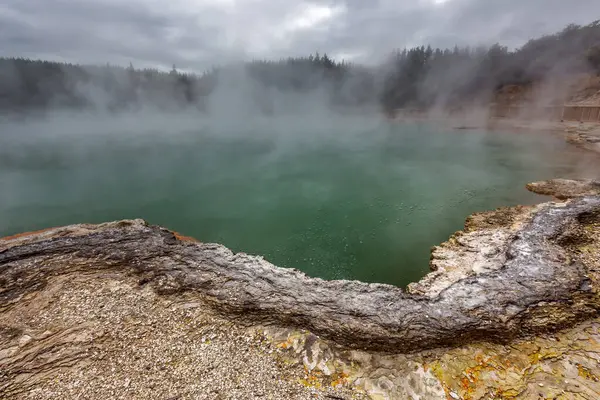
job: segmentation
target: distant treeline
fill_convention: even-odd
[[[200,75],[180,73],[174,65],[171,72],[109,65],[89,66],[15,58],[0,58],[0,111],[23,111],[62,108],[118,111],[146,107],[165,109],[191,108],[210,112],[212,98],[222,94],[226,101],[218,104],[226,107],[229,94],[240,98],[259,111],[267,113],[275,111],[280,94],[318,94],[328,105],[343,107],[377,106],[389,111],[402,107],[427,108],[434,106],[446,107],[466,102],[485,101],[505,85],[523,85],[580,73],[600,73],[600,20],[586,26],[569,25],[559,33],[532,40],[513,52],[497,43],[491,47],[440,49],[423,46],[394,52],[383,65],[369,67],[332,60],[327,54],[273,61],[253,61],[240,65],[215,68]]]
[[[326,55],[317,55],[301,58],[293,58],[277,61],[253,61],[240,65],[215,68],[200,75],[177,72],[176,66],[168,73],[153,69],[135,69],[133,64],[126,68],[107,64],[103,66],[90,66],[15,58],[0,58],[0,110],[42,110],[52,108],[93,108],[113,111],[133,109],[147,106],[163,109],[177,109],[188,107],[206,110],[211,96],[216,94],[218,87],[228,101],[241,96],[252,105],[266,112],[274,106],[274,95],[280,93],[295,93],[300,94],[318,91],[324,94],[331,104],[346,105],[365,104],[374,100],[373,74],[369,69],[341,62],[335,62]]]
[[[387,77],[381,97],[382,103],[386,109],[392,109],[409,106],[419,108],[427,108],[435,105],[447,107],[466,102],[475,102],[488,101],[496,91],[507,85],[526,85],[550,79],[564,79],[579,73],[593,73],[600,74],[600,20],[586,26],[570,25],[558,33],[531,40],[515,51],[509,51],[507,47],[497,44],[487,48],[475,48],[433,49],[429,47],[419,47],[401,51],[395,54],[392,61],[394,68]]]

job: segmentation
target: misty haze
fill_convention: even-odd
[[[207,242],[223,243],[234,250],[263,255],[276,265],[297,268],[313,276],[334,279],[353,279],[404,285],[428,273],[429,248],[460,228],[466,216],[473,212],[537,200],[523,188],[523,183],[553,176],[579,176],[580,156],[559,137],[536,134],[442,129],[429,124],[390,122],[376,115],[343,115],[316,111],[294,115],[226,117],[202,117],[190,112],[177,114],[143,113],[118,115],[53,113],[42,120],[4,121],[0,149],[0,183],[3,189],[0,203],[1,235],[83,222],[97,223],[128,218],[142,218]]]
[[[90,399],[227,400],[388,400],[600,399],[600,0],[0,0],[0,400]]]
[[[553,177],[594,177],[588,157],[566,143],[558,134],[489,127],[487,121],[514,106],[505,100],[508,88],[524,98],[516,117],[534,116],[557,120],[555,107],[567,101],[565,86],[581,75],[592,76],[600,68],[599,23],[582,26],[571,25],[556,34],[533,40],[515,51],[497,44],[490,47],[439,49],[424,46],[394,52],[375,66],[335,60],[326,54],[272,61],[237,62],[196,74],[145,68],[68,64],[17,58],[1,58],[0,185],[0,235],[77,223],[141,218],[206,242],[219,242],[238,252],[261,255],[278,266],[295,268],[315,277],[388,283],[403,286],[428,273],[429,248],[461,228],[465,217],[474,212],[537,201],[522,187],[528,182]]]

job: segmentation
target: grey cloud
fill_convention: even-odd
[[[378,61],[393,49],[429,43],[433,46],[476,45],[498,42],[516,48],[531,38],[559,30],[569,23],[587,24],[600,14],[600,3],[596,0],[578,0],[576,6],[564,0],[451,0],[437,3],[433,0],[296,0],[292,1],[266,0],[172,0],[168,2],[152,0],[4,0],[0,4],[0,45],[4,56],[21,56],[35,58],[51,58],[84,63],[133,63],[137,66],[168,68],[173,63],[183,69],[202,70],[214,65],[249,58],[277,58],[312,53],[316,51],[354,58],[359,62]],[[326,6],[335,11],[328,12]]]

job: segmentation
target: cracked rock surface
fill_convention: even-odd
[[[570,143],[582,148],[596,153],[600,153],[600,126],[596,123],[585,123],[581,122],[577,124],[569,123],[566,128],[567,135],[566,140]]]
[[[600,180],[582,179],[577,180],[569,179],[551,179],[551,180],[535,182],[526,185],[527,189],[537,194],[554,196],[558,199],[563,200],[576,197],[591,196],[596,196],[600,195]]]
[[[410,398],[481,398],[505,390],[490,381],[504,372],[515,396],[542,391],[548,382],[535,373],[498,363],[494,357],[518,357],[554,348],[549,338],[566,337],[559,346],[564,357],[549,369],[565,375],[582,393],[597,393],[596,382],[583,391],[581,379],[594,379],[598,370],[586,348],[575,353],[575,342],[588,341],[592,349],[598,338],[598,272],[600,268],[600,195],[586,192],[570,200],[527,207],[506,208],[470,216],[463,230],[432,251],[432,273],[405,290],[388,285],[314,279],[295,270],[279,269],[261,258],[231,251],[221,245],[201,243],[139,220],[92,225],[77,225],[18,235],[0,240],[0,397],[5,398],[245,398]],[[544,359],[528,360],[532,368],[553,358],[547,354]],[[526,346],[519,353],[514,346]],[[564,364],[572,356],[574,364]]]

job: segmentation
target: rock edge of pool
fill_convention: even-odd
[[[161,295],[193,294],[220,312],[251,323],[300,327],[345,346],[382,351],[407,352],[480,340],[506,341],[519,336],[561,328],[596,314],[600,306],[597,290],[596,270],[600,264],[582,258],[579,249],[595,241],[596,237],[587,237],[588,225],[600,223],[600,182],[556,180],[528,184],[530,190],[565,200],[527,207],[519,206],[471,215],[466,222],[464,230],[456,233],[447,242],[433,248],[430,265],[432,272],[405,290],[389,285],[340,280],[330,281],[309,277],[297,270],[276,267],[259,256],[234,253],[222,245],[199,242],[158,226],[152,226],[141,220],[127,220],[96,225],[74,225],[18,235],[0,240],[0,266],[2,273],[2,302],[4,309],[45,285],[50,278],[79,271],[85,273],[101,270],[137,276],[140,285],[148,285]]]
[[[120,398],[211,399],[219,398],[326,399],[383,399],[594,398],[600,391],[597,355],[600,351],[600,181],[555,179],[526,185],[533,192],[554,197],[553,201],[531,206],[508,207],[469,216],[463,229],[432,250],[430,265],[432,272],[405,290],[390,285],[311,278],[298,271],[276,267],[260,257],[233,253],[222,245],[203,243],[138,219],[94,225],[80,224],[0,238],[0,397],[20,399],[79,398],[107,399]]]

